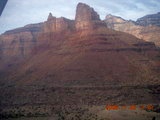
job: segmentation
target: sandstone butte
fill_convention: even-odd
[[[54,112],[56,116],[61,115],[65,113],[69,116],[67,113],[75,109],[75,113],[82,113],[82,117],[86,112],[86,106],[83,113],[81,108],[84,105],[90,106],[112,104],[129,104],[127,105],[142,104],[159,103],[160,63],[160,49],[152,42],[145,41],[130,34],[109,29],[105,21],[100,20],[98,13],[94,9],[83,3],[79,3],[76,12],[75,20],[70,20],[66,18],[56,18],[50,13],[47,21],[40,23],[27,25],[27,26],[6,32],[0,36],[0,111],[0,115],[6,117],[6,115],[11,116],[49,115]]]
[[[76,84],[80,85],[91,84],[97,85],[114,84],[154,84],[159,82],[159,50],[153,42],[147,42],[141,39],[139,39],[129,34],[112,30],[108,28],[110,24],[106,24],[105,21],[100,20],[98,13],[91,7],[83,3],[78,3],[76,10],[75,20],[70,20],[64,17],[56,18],[50,12],[47,21],[40,23],[27,25],[24,27],[9,31],[6,32],[0,36],[0,43],[1,49],[0,53],[1,57],[1,61],[0,65],[2,66],[0,70],[2,71],[1,78],[2,78],[1,82],[13,80],[11,83],[17,81],[16,84],[44,84],[59,85],[63,84],[72,85]],[[125,20],[120,20],[120,22]]]

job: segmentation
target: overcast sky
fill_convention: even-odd
[[[160,0],[8,0],[8,2],[0,18],[0,33],[3,33],[4,31],[18,27],[21,27],[27,24],[41,22],[46,20],[49,13],[50,11],[54,16],[59,17],[63,16],[72,19],[74,19],[75,14],[76,6],[78,2],[82,2],[88,4],[96,10],[100,15],[101,19],[104,19],[107,14],[112,14],[114,15],[123,17],[123,18],[128,20],[130,19],[134,20],[147,14],[151,14],[155,13],[160,12]]]

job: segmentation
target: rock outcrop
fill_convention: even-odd
[[[160,27],[152,26],[143,26],[137,25],[138,23],[132,21],[128,21],[116,16],[108,15],[105,20],[106,21],[101,21],[99,16],[95,10],[89,6],[83,3],[79,3],[77,6],[76,11],[76,15],[75,20],[70,20],[66,18],[62,17],[58,18],[55,17],[50,13],[48,17],[47,21],[41,23],[35,24],[30,24],[23,27],[12,30],[7,31],[3,34],[0,37],[0,47],[1,45],[0,51],[1,57],[4,56],[19,56],[21,57],[29,55],[32,51],[33,48],[37,45],[39,45],[39,41],[41,44],[40,37],[48,40],[50,39],[47,33],[59,33],[68,31],[72,32],[73,31],[77,31],[92,30],[99,27],[107,27],[116,30],[129,33],[141,39],[143,39],[147,41],[155,42],[156,44],[160,46],[160,42],[159,37],[160,39],[159,31],[160,33]],[[157,15],[151,15],[147,17],[144,18],[150,18],[150,16],[152,16],[152,18],[154,18],[153,16],[159,16],[159,12]],[[54,37],[52,34],[52,38]]]
[[[25,32],[16,33],[12,34],[2,35],[0,37],[0,43],[2,47],[1,46],[2,52],[2,56],[5,57],[23,57],[30,54],[32,50],[32,48],[36,45],[36,41],[33,34],[31,32],[27,31]]]
[[[37,23],[39,24],[30,24],[23,27],[8,31],[7,31],[3,34],[0,36],[1,55],[1,56],[6,57],[22,57],[26,56],[30,54],[32,50],[32,48],[34,48],[37,43],[36,37],[42,30],[42,26],[43,24],[41,23]]]
[[[125,32],[133,35],[139,38],[140,39],[147,40],[145,41],[155,42],[156,45],[160,46],[160,39],[159,41],[160,35],[160,27],[156,26],[151,26],[153,25],[147,26],[143,26],[139,25],[135,22],[130,20],[128,21],[129,20],[124,20],[123,18],[111,15],[107,15],[104,21],[106,22],[108,28],[109,28],[119,31]]]
[[[49,21],[53,19],[54,18],[56,17],[53,17],[52,13],[49,13],[47,21]]]
[[[50,13],[46,22],[44,22],[43,28],[43,32],[60,32],[70,30],[70,31],[74,30],[74,21],[73,20],[69,20],[69,19],[63,17],[57,18],[51,15],[53,14]]]
[[[70,20],[66,18],[62,17],[58,18],[55,17],[50,13],[46,22],[44,22],[43,28],[43,32],[54,32],[58,33],[56,32],[69,31],[67,30],[71,31],[78,30],[76,31],[83,30],[90,30],[96,28],[100,26],[106,26],[106,24],[102,21],[101,21],[99,16],[95,10],[89,6],[83,3],[79,3],[77,6],[76,11],[76,15],[75,20]]]
[[[141,18],[137,19],[136,23],[142,26],[146,26],[151,25],[159,26],[160,28],[160,12],[159,12],[156,14],[147,15]]]
[[[97,28],[98,26],[103,25],[105,26],[105,24],[101,21],[99,16],[95,10],[89,6],[83,3],[79,3],[77,6],[76,14],[75,23],[76,29],[77,31],[81,30],[85,30]]]
[[[23,27],[18,28],[11,30],[7,31],[2,35],[7,35],[19,33],[26,32],[30,32],[34,33],[41,32],[42,31],[43,23],[38,23],[36,24],[29,24]]]
[[[1,118],[10,119],[14,118],[21,119],[21,117],[31,119],[37,116],[38,118],[43,117],[53,116],[53,119],[74,119],[72,116],[75,116],[80,119],[78,114],[79,112],[81,117],[88,108],[85,106],[101,105],[114,103],[121,104],[125,103],[129,105],[134,103],[145,104],[159,102],[158,89],[154,89],[154,96],[149,86],[159,85],[160,81],[160,53],[158,48],[152,43],[139,39],[132,35],[107,28],[99,18],[98,14],[91,8],[87,5],[80,3],[77,7],[76,20],[75,22],[64,18],[58,18],[54,17],[50,14],[47,21],[42,24],[42,31],[36,32],[27,31],[19,32],[11,32],[1,36],[0,54],[9,55],[7,56],[26,55],[30,49],[31,54],[23,59],[12,59],[5,67],[0,58],[0,114]],[[129,24],[126,20],[120,19],[116,20],[117,24],[113,24],[115,20],[109,19],[112,21],[111,28],[116,26],[121,29],[127,30],[140,29],[130,21]],[[78,106],[84,106],[84,110]],[[36,47],[32,47],[34,42]],[[12,62],[16,60],[16,64]],[[89,119],[87,114],[86,119]],[[74,115],[70,114],[71,111]],[[76,27],[74,32],[74,26]],[[69,109],[66,109],[67,105]],[[93,118],[98,119],[94,116]]]

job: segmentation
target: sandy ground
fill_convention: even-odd
[[[94,109],[98,111],[96,111],[98,116],[105,119],[106,120],[152,120],[153,116],[154,118],[155,116],[156,120],[160,120],[160,113],[152,112],[150,112],[143,110],[138,109],[134,110],[121,110],[123,109],[117,110],[106,110],[104,109],[103,111],[102,107],[96,107],[94,108],[93,106],[92,110],[94,111]]]
[[[153,120],[153,117],[157,118],[154,120],[160,120],[160,113],[153,112],[149,111],[151,112],[144,110],[137,109],[135,110],[128,110],[130,109],[124,110],[121,109],[117,110],[106,110],[104,106],[93,106],[89,108],[90,113],[92,113],[96,115],[98,117],[96,118],[81,117],[80,119],[77,119],[75,118],[71,120],[75,120]],[[7,119],[8,120],[70,120],[68,117],[63,119],[61,118],[56,117],[58,116],[51,116],[47,117],[26,117]],[[4,120],[6,120],[5,118]]]

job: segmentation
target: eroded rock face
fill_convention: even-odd
[[[1,54],[1,57],[24,57],[30,54],[37,43],[37,39],[36,38],[37,34],[41,32],[42,30],[43,23],[39,23],[37,24],[30,24],[23,27],[7,31],[3,34],[0,37]]]
[[[32,49],[36,44],[37,41],[34,39],[34,35],[30,32],[29,31],[25,31],[25,32],[16,33],[12,34],[2,35],[0,37],[0,41],[2,52],[2,56],[5,57],[22,57],[30,54],[32,50]]]
[[[55,17],[50,13],[48,17],[47,21],[41,23],[35,24],[30,24],[23,27],[12,30],[7,31],[3,34],[0,37],[0,43],[1,49],[0,47],[1,56],[25,56],[29,55],[32,51],[32,47],[33,48],[42,41],[38,40],[40,35],[42,38],[44,37],[46,33],[59,33],[69,31],[82,30],[93,29],[99,26],[105,26],[104,22],[101,21],[98,14],[94,11],[94,9],[85,4],[81,3],[79,3],[77,7],[76,16],[76,20],[70,20],[66,18],[62,17],[58,18]],[[52,34],[53,38],[55,37]],[[49,37],[48,35],[47,38]]]
[[[137,24],[144,26],[152,25],[159,26],[160,28],[160,12],[156,14],[147,15],[141,18],[140,17],[137,21],[136,20]]]
[[[53,14],[50,13],[46,22],[44,22],[43,28],[43,32],[60,32],[69,30],[73,30],[74,28],[74,21],[73,20],[69,20],[69,19],[63,17],[57,18],[51,15]]]
[[[153,25],[147,26],[141,26],[139,25],[135,22],[130,20],[128,21],[129,20],[124,20],[123,18],[111,15],[107,15],[105,21],[107,25],[107,27],[115,30],[125,32],[133,35],[139,38],[139,39],[143,39],[147,41],[154,42],[156,43],[156,45],[160,46],[160,42],[159,37],[160,39],[159,31],[160,33],[160,27],[156,26],[151,26]]]
[[[53,19],[54,18],[56,17],[53,17],[52,13],[49,13],[49,15],[47,21],[49,21]]]
[[[95,10],[89,6],[83,3],[79,3],[77,6],[76,15],[75,20],[70,20],[66,18],[62,17],[58,18],[55,17],[50,13],[48,17],[47,21],[41,23],[35,24],[30,24],[23,27],[12,30],[7,31],[2,35],[0,37],[0,53],[1,57],[4,56],[25,56],[29,55],[34,47],[43,41],[44,42],[49,39],[54,39],[55,35],[51,33],[57,33],[61,34],[61,32],[72,31],[79,31],[92,30],[96,28],[104,26],[104,27],[108,26],[110,28],[120,31],[126,32],[136,36],[137,37],[148,41],[152,41],[156,43],[158,45],[160,45],[160,40],[159,42],[160,34],[159,36],[160,29],[159,27],[151,26],[144,27],[136,24],[135,22],[131,21],[127,21],[119,17],[115,17],[111,15],[107,16],[105,22],[100,20],[99,16]],[[39,39],[41,36],[41,40]],[[48,35],[51,34],[53,35]]]
[[[55,111],[54,116],[59,114],[59,110],[63,109],[62,113],[67,106],[70,106],[69,111],[73,109],[70,105],[78,103],[80,105],[99,105],[106,104],[106,95],[110,94],[114,96],[109,96],[108,103],[119,103],[124,104],[120,101],[130,104],[131,103],[140,103],[141,99],[136,99],[141,97],[146,98],[145,103],[159,103],[157,92],[154,96],[151,94],[146,94],[146,87],[159,84],[160,82],[160,63],[159,58],[160,60],[159,50],[155,47],[154,43],[146,42],[126,33],[116,31],[102,26],[103,24],[93,9],[86,5],[81,4],[77,7],[76,22],[76,29],[83,31],[88,34],[81,34],[84,32],[78,31],[68,32],[74,25],[74,21],[71,21],[64,18],[58,18],[54,17],[50,14],[47,21],[43,25],[42,31],[38,32],[25,31],[13,32],[7,35],[1,35],[0,54],[9,55],[7,56],[26,55],[30,49],[34,53],[21,61],[17,58],[17,64],[11,62],[4,67],[3,61],[0,61],[0,87],[0,111],[0,115],[3,116],[7,115],[5,118],[11,117],[37,115],[49,115]],[[129,24],[124,20],[118,19],[116,22],[120,24]],[[131,101],[128,100],[128,94],[133,93],[135,94],[129,97],[132,98]],[[33,51],[31,46],[32,46],[34,42],[37,44]],[[133,90],[128,89],[126,86],[133,86]],[[129,25],[124,28],[125,30],[130,29]],[[144,89],[140,90],[140,86],[146,86]],[[101,97],[96,96],[97,100],[94,99],[95,93]],[[111,99],[118,95],[117,99],[113,100]],[[138,97],[135,91],[135,87],[137,89]],[[136,97],[135,101],[132,100],[134,96]],[[52,109],[49,105],[55,106]],[[89,90],[92,94],[87,94]],[[106,93],[100,91],[110,91]],[[122,92],[127,90],[129,93]],[[87,91],[86,95],[82,94]],[[125,85],[125,89],[121,88]],[[78,97],[78,101],[74,99]],[[98,101],[100,97],[102,101]],[[71,90],[72,87],[76,89]],[[29,106],[34,105],[33,108]],[[101,27],[97,29],[93,28]],[[127,95],[127,97],[122,97]]]
[[[102,24],[104,25],[100,19],[99,16],[95,10],[89,6],[83,3],[79,3],[77,6],[76,15],[75,22],[76,30],[82,30],[93,29],[97,27],[98,25],[102,25]]]
[[[2,35],[6,35],[15,34],[18,33],[16,34],[23,32],[30,32],[35,33],[43,31],[42,30],[43,23],[38,23],[36,24],[29,24],[23,27],[18,28],[11,30],[7,31]]]

